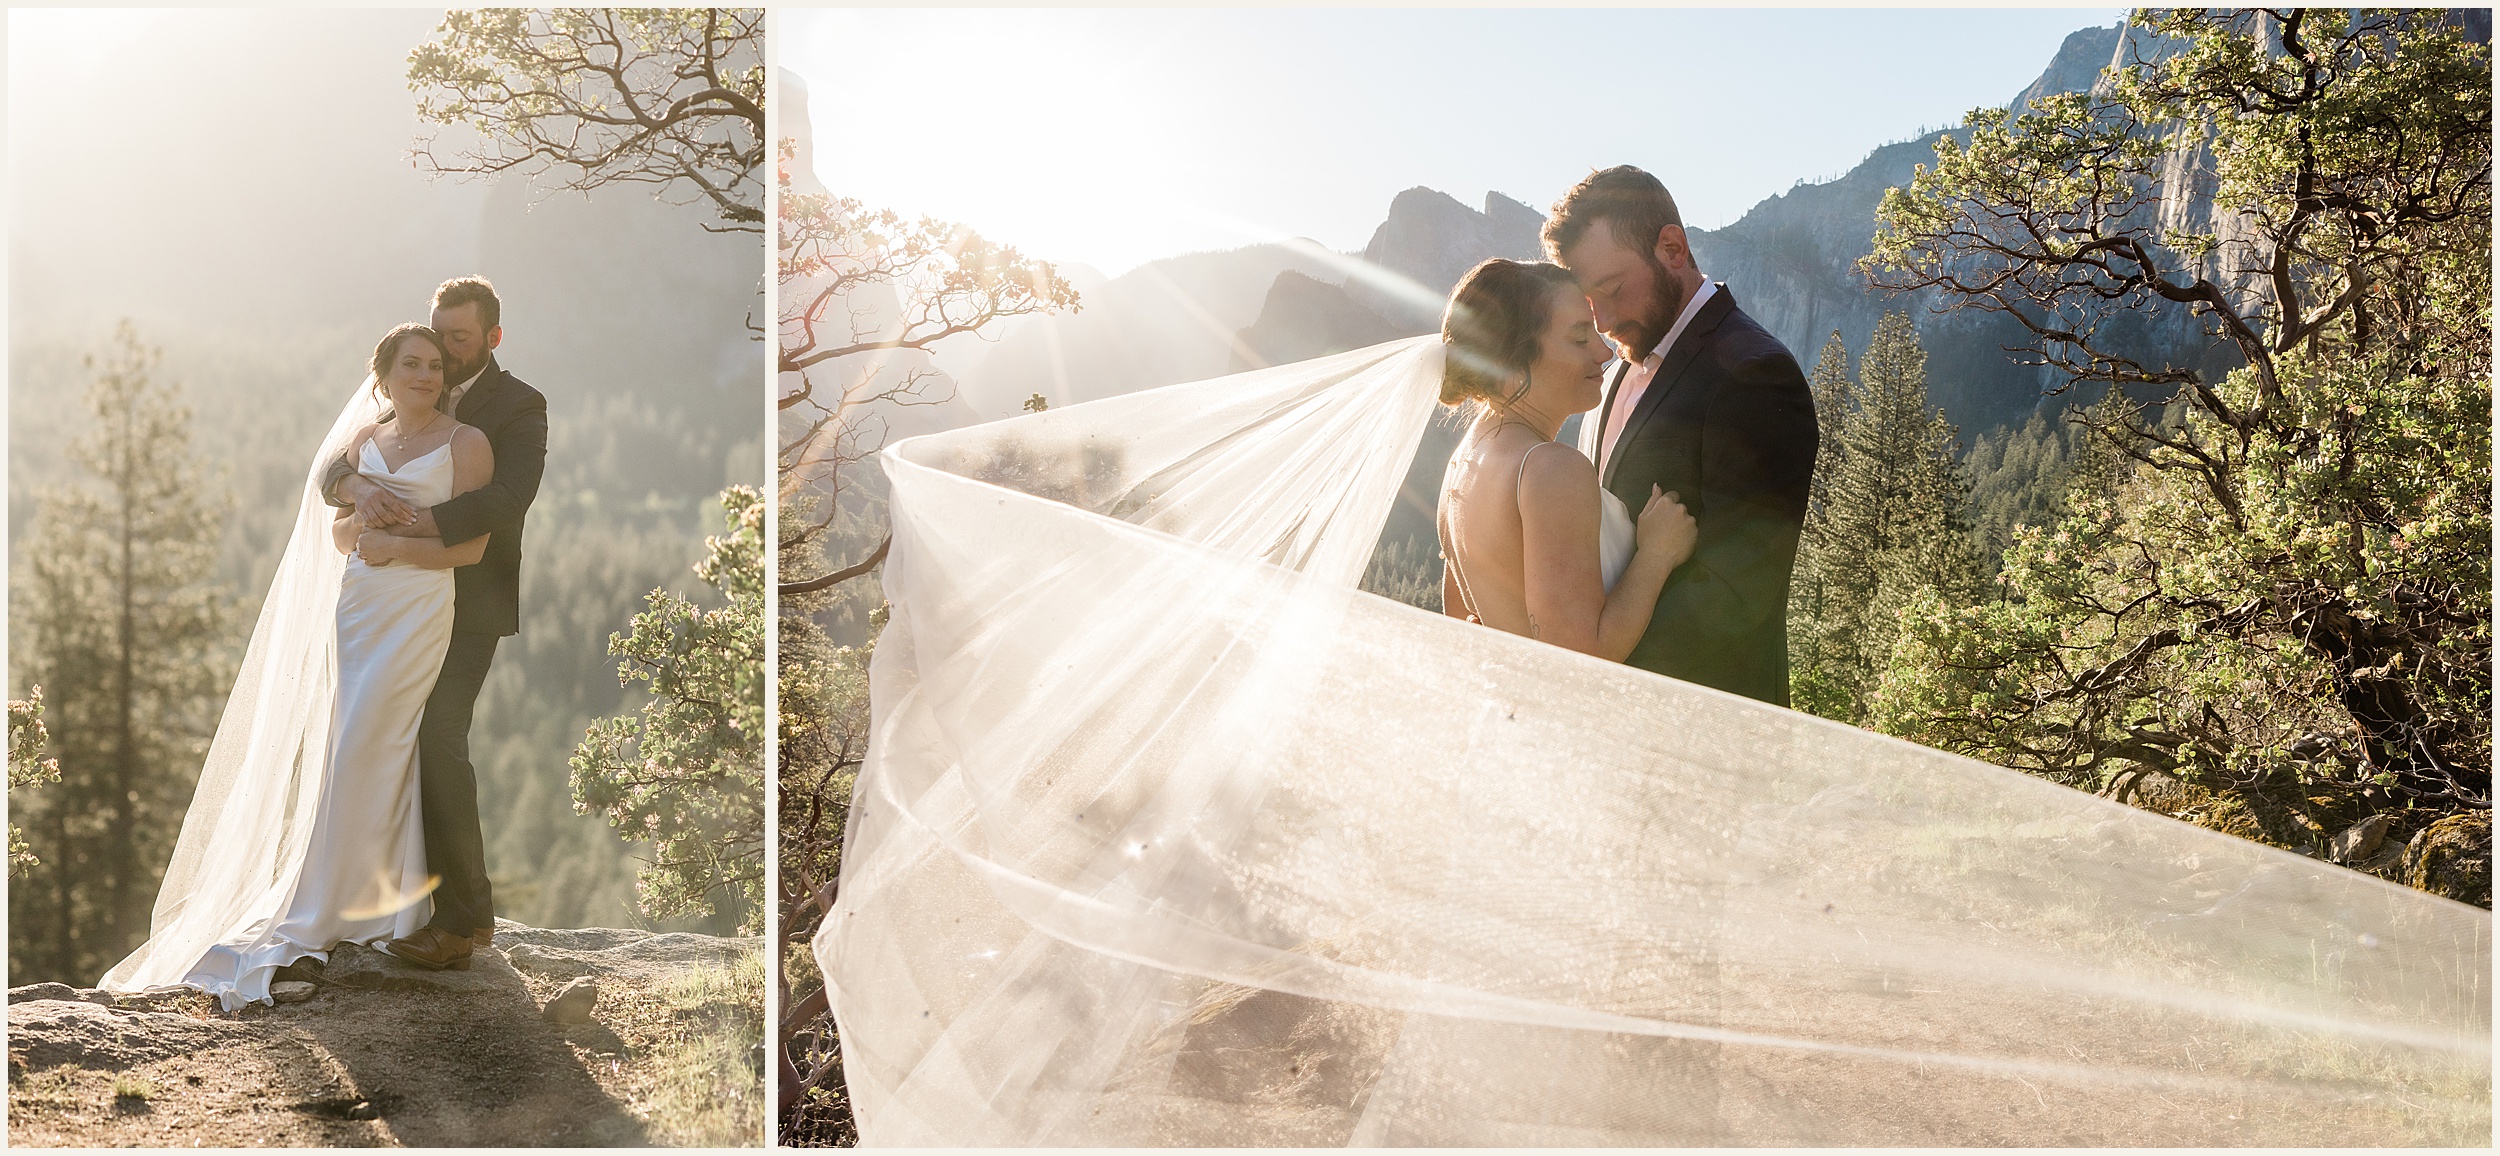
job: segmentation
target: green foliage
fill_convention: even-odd
[[[1444,563],[1431,545],[1416,539],[1397,539],[1376,550],[1358,587],[1362,590],[1437,613],[1443,612]]]
[[[1841,435],[1854,404],[1845,344],[1839,331],[1835,330],[1822,348],[1808,384],[1817,415],[1818,439],[1816,466],[1810,480],[1807,523],[1801,531],[1808,543],[1819,543],[1827,520],[1816,513],[1829,509],[1831,479],[1837,471],[1844,452]]]
[[[2116,396],[2080,416],[2091,436],[2058,518],[2010,533],[1996,601],[1974,606],[1936,598],[1914,604],[1872,712],[1883,729],[2074,784],[2121,793],[2153,774],[2182,784],[2164,809],[2203,824],[2319,854],[2327,836],[2375,813],[2391,815],[2393,841],[2453,814],[2488,811],[2490,779],[2490,210],[2491,84],[2488,47],[2467,42],[2440,12],[2165,12],[2135,16],[2176,51],[2160,60],[2127,62],[2101,91],[2045,100],[2021,117],[1975,112],[1967,145],[1939,142],[1936,166],[1885,199],[1870,269],[1887,288],[1927,290],[2017,318],[2038,338],[2031,350],[2074,380],[2171,389],[2160,412]],[[2226,375],[2135,363],[2111,351],[2107,337],[2127,322],[2188,305],[2244,362]],[[2396,861],[2366,865],[2394,878]]]
[[[481,141],[475,150],[439,157],[429,140],[414,157],[431,171],[489,175],[518,171],[554,187],[582,191],[617,183],[653,184],[662,195],[708,201],[728,228],[759,232],[764,218],[761,177],[767,85],[762,9],[504,9],[450,10],[435,39],[410,53],[408,79],[422,122],[473,129]]]
[[[1963,461],[1972,481],[1971,512],[1974,540],[1991,576],[2014,541],[2015,528],[2048,526],[2062,516],[2061,500],[2083,448],[2086,428],[2077,422],[2035,411],[2021,427],[2000,429],[1977,438]]]
[[[44,756],[49,734],[42,721],[43,707],[42,688],[38,685],[31,688],[27,699],[8,699],[8,788],[13,791],[21,787],[32,788],[60,781],[58,761]],[[21,876],[41,862],[24,839],[22,830],[12,822],[8,829],[8,875],[13,878]]]
[[[693,569],[726,603],[712,610],[663,589],[654,589],[627,633],[610,636],[621,684],[648,683],[650,696],[636,714],[594,721],[573,754],[571,782],[578,809],[602,814],[623,836],[646,844],[653,857],[637,877],[638,904],[653,917],[738,913],[742,933],[755,933],[762,921],[764,688],[763,619],[763,496],[754,487],[734,486],[720,494],[729,533],[706,538],[706,555]]]
[[[1791,695],[1797,709],[1856,724],[1866,720],[1868,695],[1891,655],[1900,608],[1922,590],[1965,599],[1974,587],[1979,566],[1967,520],[1969,485],[1958,456],[1958,431],[1927,400],[1923,350],[1907,314],[1887,313],[1872,336],[1854,384],[1846,374],[1846,351],[1837,333],[1827,342],[1810,382],[1822,438],[1791,591]]]
[[[35,530],[16,570],[13,675],[46,689],[50,748],[59,772],[59,784],[11,807],[24,824],[28,853],[41,860],[11,889],[10,960],[13,982],[49,979],[86,984],[140,943],[222,699],[231,657],[231,595],[214,580],[224,502],[209,491],[192,462],[189,413],[178,388],[155,375],[161,356],[124,323],[109,354],[87,357],[90,428],[69,444],[68,455],[90,484],[49,487],[39,495]],[[17,714],[12,710],[12,776],[16,776]]]

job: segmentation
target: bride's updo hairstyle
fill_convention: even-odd
[[[1439,397],[1443,405],[1458,406],[1476,400],[1508,402],[1525,387],[1510,385],[1512,377],[1523,374],[1538,356],[1540,338],[1549,321],[1556,288],[1576,285],[1568,271],[1556,264],[1492,258],[1478,264],[1463,276],[1452,295],[1440,330],[1447,354]]]
[[[447,349],[439,333],[427,325],[410,322],[400,324],[388,332],[377,345],[369,362],[369,372],[373,381],[372,389],[377,399],[388,401],[381,384],[402,342],[410,338],[420,338],[431,344],[447,364],[450,360]]]

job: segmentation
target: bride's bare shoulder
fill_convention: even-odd
[[[1548,441],[1529,447],[1520,463],[1520,485],[1523,496],[1551,493],[1560,496],[1585,496],[1584,492],[1594,488],[1597,482],[1595,466],[1569,443]]]
[[[378,421],[365,424],[354,433],[344,447],[346,453],[353,454],[359,451],[364,444],[374,439],[382,428],[382,423]]]
[[[493,468],[493,453],[490,439],[477,427],[459,423],[452,431],[450,440],[456,473],[471,468],[481,468],[490,476]]]

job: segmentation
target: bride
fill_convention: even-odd
[[[1446,613],[1620,663],[1640,643],[1667,578],[1692,554],[1698,527],[1672,493],[1653,492],[1637,524],[1614,494],[1601,488],[1592,462],[1555,437],[1564,419],[1599,406],[1603,368],[1613,357],[1571,275],[1558,265],[1496,259],[1476,265],[1455,288],[1442,335],[1447,350],[1440,399],[1444,405],[1477,404],[1479,411],[1447,468],[1440,514]]]
[[[209,992],[228,1010],[269,999],[274,972],[346,942],[370,944],[414,933],[431,913],[417,782],[417,728],[449,642],[454,610],[454,568],[479,561],[486,537],[447,547],[437,538],[404,538],[360,527],[351,508],[335,513],[308,492],[215,740],[151,919],[151,938],[107,973],[100,986],[121,992],[183,987]],[[443,341],[430,327],[411,323],[390,330],[371,355],[369,388],[389,409],[377,420],[360,423],[364,389],[335,424],[314,469],[343,447],[356,456],[365,474],[416,508],[435,505],[491,481],[494,461],[487,437],[436,408],[445,388]]]

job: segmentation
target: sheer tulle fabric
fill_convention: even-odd
[[[2481,1144],[2489,1141],[2490,914],[1996,768],[1419,611],[1354,590],[1433,405],[1440,347],[1424,339],[904,441],[886,451],[894,536],[884,580],[893,615],[872,660],[874,739],[856,791],[838,907],[815,942],[842,1031],[845,1075],[866,1144]]]
[[[413,768],[356,758],[352,786],[363,796],[388,787],[408,796],[399,807],[388,789],[378,806],[406,821],[361,824],[359,834],[332,839],[321,897],[307,907],[297,894],[324,799],[324,775],[339,694],[339,633],[350,611],[365,632],[417,639],[384,643],[386,664],[422,668],[429,688],[448,634],[451,578],[448,571],[375,571],[384,587],[358,606],[342,607],[341,592],[347,561],[331,542],[332,511],[316,492],[320,472],[372,413],[369,379],[347,398],[313,459],[292,529],[202,769],[152,914],[150,938],[98,982],[117,992],[193,986],[214,992],[229,1009],[267,996],[270,969],[328,947],[331,940],[404,934],[422,921],[426,910],[421,838],[413,815]],[[448,492],[448,462],[433,462],[429,482]],[[381,873],[351,867],[349,856]],[[350,800],[371,811],[374,799]]]

